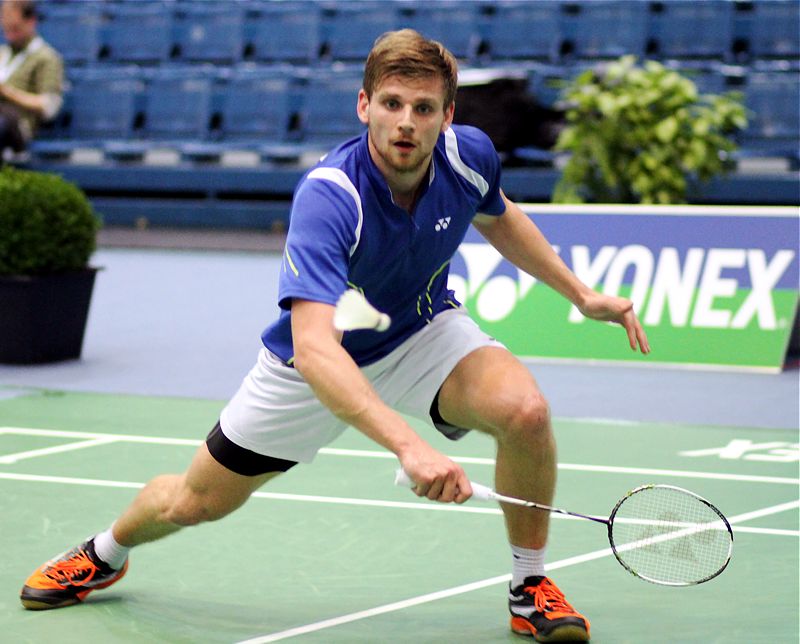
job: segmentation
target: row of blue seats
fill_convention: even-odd
[[[361,70],[352,68],[317,70],[270,66],[227,68],[194,65],[150,69],[133,66],[117,67],[106,66],[72,70],[63,108],[57,120],[45,127],[30,148],[36,156],[56,157],[68,155],[76,149],[95,148],[112,158],[141,156],[148,148],[175,148],[183,154],[191,151],[200,156],[229,149],[259,151],[266,156],[296,156],[308,148],[315,150],[326,148],[333,142],[356,134],[362,129],[356,115],[356,97],[361,85]]]
[[[141,156],[147,147],[168,145],[183,151],[192,150],[200,156],[230,149],[256,149],[265,157],[294,157],[308,149],[317,150],[362,131],[355,114],[356,96],[361,84],[360,66],[335,65],[325,68],[312,67],[239,65],[225,68],[197,65],[150,68],[105,65],[69,71],[70,88],[65,97],[65,105],[56,122],[44,129],[32,148],[35,155],[62,156],[77,148],[95,147],[112,156]],[[742,145],[751,150],[796,156],[800,135],[800,74],[775,68],[755,70],[717,65],[685,71],[705,94],[740,90],[751,113],[751,124],[742,137]],[[583,66],[559,67],[547,64],[532,64],[526,67],[514,66],[513,74],[526,73],[531,93],[543,104],[555,104],[562,82],[580,72]]]
[[[230,63],[245,61],[298,61],[306,64],[319,61],[364,59],[377,35],[401,27],[411,27],[445,43],[462,60],[540,59],[554,61],[607,58],[630,54],[660,58],[711,58],[727,61],[800,57],[800,13],[797,0],[537,0],[459,0],[284,0],[278,1],[260,0],[107,0],[107,2],[42,2],[41,33],[60,50],[69,64],[85,64],[99,61],[153,63],[168,61],[200,61]]]

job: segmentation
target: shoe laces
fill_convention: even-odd
[[[560,589],[547,578],[543,578],[540,583],[534,586],[525,586],[522,591],[527,595],[533,598],[535,610],[542,613],[556,613],[570,615],[577,615],[576,611],[566,600],[564,595]]]
[[[86,584],[93,578],[97,568],[88,555],[83,549],[79,548],[68,553],[62,558],[54,562],[43,571],[44,575],[60,585],[66,585],[81,586]]]

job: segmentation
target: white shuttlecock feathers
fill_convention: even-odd
[[[363,294],[353,289],[349,289],[342,294],[337,303],[333,320],[334,327],[341,331],[348,331],[360,329],[372,329],[382,332],[387,330],[391,323],[390,317],[374,308],[367,300]]]

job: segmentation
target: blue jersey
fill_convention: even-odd
[[[305,174],[295,191],[279,284],[280,318],[262,333],[263,344],[286,363],[292,363],[291,300],[296,298],[334,304],[348,287],[361,290],[370,303],[391,317],[392,323],[388,331],[361,330],[345,332],[342,345],[360,367],[384,357],[443,310],[460,306],[447,286],[449,262],[458,249],[475,214],[501,215],[506,209],[500,193],[500,163],[490,139],[474,127],[453,125],[438,138],[424,190],[411,213],[394,204],[387,182],[370,157],[366,133],[335,148],[320,163]]]

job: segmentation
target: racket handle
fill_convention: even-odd
[[[472,498],[483,501],[489,501],[494,500],[495,496],[493,491],[488,487],[474,482],[470,482],[472,487],[473,493]],[[413,482],[407,474],[401,467],[396,472],[395,481],[395,485],[409,488],[413,488],[415,484]]]

